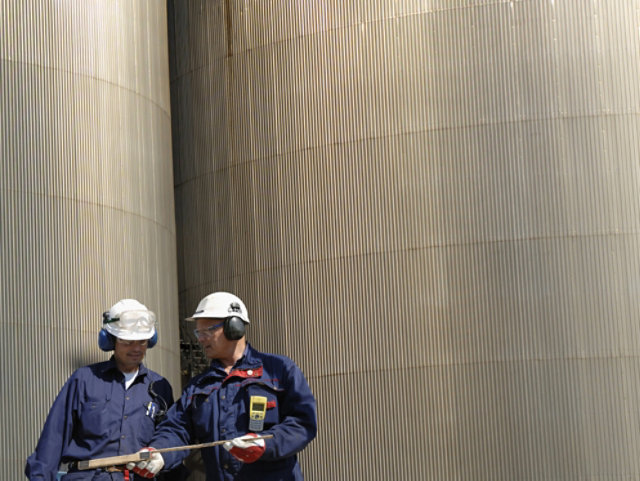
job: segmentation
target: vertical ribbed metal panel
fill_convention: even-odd
[[[172,174],[166,3],[159,1],[113,2],[0,0],[0,303],[2,310],[0,345],[2,403],[0,439],[0,480],[22,479],[25,459],[33,450],[52,401],[74,368],[109,357],[95,345],[103,311],[121,297],[137,297],[157,313],[160,321],[160,344],[148,353],[148,364],[168,377],[179,393],[178,311],[176,245]]]
[[[511,480],[639,479],[640,313],[640,124],[640,2],[636,0],[589,1],[546,0],[336,1],[174,1],[172,65],[177,206],[179,222],[181,311],[190,313],[201,296],[215,289],[233,289],[247,301],[252,315],[251,340],[259,348],[292,356],[306,371],[319,402],[319,437],[301,457],[308,480]]]

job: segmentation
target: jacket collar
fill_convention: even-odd
[[[113,354],[110,359],[102,364],[99,370],[101,374],[105,374],[109,373],[115,376],[119,373],[122,374],[120,370],[117,367]],[[141,363],[138,368],[138,376],[147,376],[148,370],[145,365]]]
[[[246,379],[249,378],[258,378],[262,376],[263,369],[261,360],[256,355],[257,351],[251,347],[248,341],[243,354],[243,355],[233,366],[229,374],[226,373],[221,363],[216,359],[212,360],[209,370],[203,376],[203,380],[210,377],[220,379],[221,377],[225,381],[231,378],[238,377]]]

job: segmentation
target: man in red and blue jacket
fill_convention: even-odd
[[[195,334],[207,357],[212,360],[209,370],[193,379],[185,389],[180,399],[170,410],[151,441],[149,450],[228,439],[233,440],[221,447],[204,448],[202,452],[207,481],[244,481],[259,480],[298,481],[304,479],[296,456],[315,436],[317,431],[315,399],[301,370],[292,360],[284,356],[262,353],[252,348],[245,340],[245,329],[249,321],[246,308],[240,299],[230,293],[218,292],[203,298],[191,319],[196,321]],[[182,451],[161,453],[152,453],[151,459],[129,466],[139,475],[151,477],[164,468],[175,468],[189,452]],[[249,407],[258,405],[262,411],[260,419],[250,420]],[[274,436],[267,439],[254,439],[266,435]]]

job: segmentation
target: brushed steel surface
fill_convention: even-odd
[[[26,457],[33,451],[50,406],[66,379],[76,367],[110,357],[98,349],[96,341],[104,310],[122,297],[136,297],[157,313],[160,324],[159,343],[147,356],[147,365],[169,377],[177,396],[180,390],[176,240],[173,192],[166,4],[156,1],[128,2],[94,1],[51,2],[0,0],[0,303],[2,310],[0,345],[2,412],[0,416],[0,479],[22,479]]]
[[[246,1],[173,2],[172,87],[175,152],[181,311],[190,312],[202,296],[216,289],[233,290],[247,302],[252,320],[250,339],[259,348],[288,354],[303,367],[319,400],[319,438],[300,456],[307,479],[506,480],[638,479],[637,435],[640,257],[639,129],[640,1],[580,2],[556,0],[360,1]]]
[[[8,440],[15,440],[23,430],[14,409],[30,413],[30,429],[39,429],[56,390],[73,367],[96,357],[94,315],[119,295],[139,295],[158,312],[176,318],[173,294],[179,285],[180,317],[190,313],[204,294],[224,287],[247,300],[253,322],[249,338],[257,347],[290,355],[303,367],[319,400],[320,437],[300,456],[308,479],[589,479],[637,478],[638,330],[639,245],[638,89],[640,1],[595,2],[478,0],[313,2],[257,1],[198,1],[169,3],[176,224],[173,228],[172,180],[164,6],[153,2],[38,3],[6,1],[0,3],[2,166],[0,182],[4,324],[2,400],[10,399],[1,419]],[[34,442],[32,434],[2,450],[7,479],[19,477],[17,467]],[[7,369],[24,349],[34,353],[37,390],[19,375],[29,368]],[[46,331],[51,343],[44,347],[40,335],[50,319],[68,319],[68,305],[81,306],[61,330]],[[163,345],[149,356],[164,372],[177,368],[176,355],[152,357],[171,347]],[[25,304],[25,290],[42,302]],[[177,242],[178,273],[171,260]]]

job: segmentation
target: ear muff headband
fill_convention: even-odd
[[[241,339],[245,335],[246,329],[246,324],[241,318],[236,316],[231,316],[233,317],[226,318],[223,325],[223,332],[226,338],[232,341]]]

